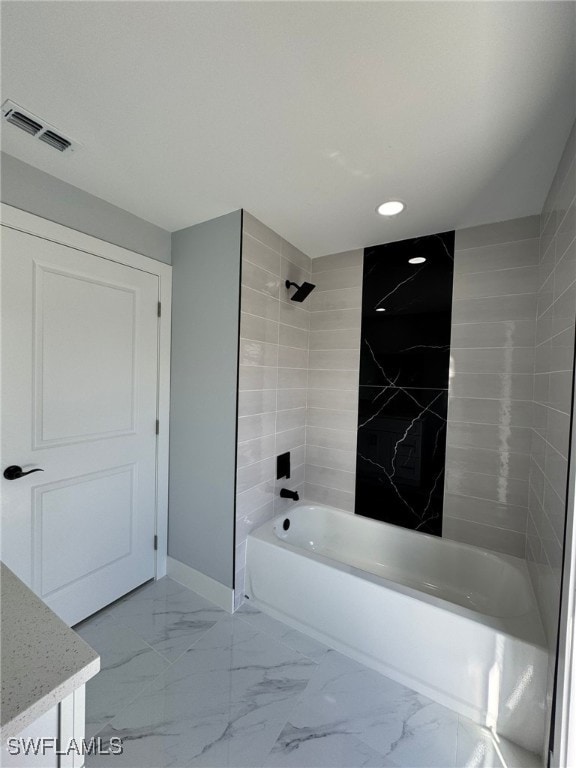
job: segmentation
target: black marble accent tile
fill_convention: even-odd
[[[362,340],[360,366],[360,383],[383,385],[389,380],[403,387],[444,388],[448,386],[453,272],[454,231],[365,249],[364,260],[362,323]],[[410,264],[409,259],[423,256],[427,261],[416,265]]]
[[[444,482],[447,402],[449,393],[443,389],[405,389],[393,387],[360,386],[355,513],[371,518],[436,535],[441,535]]]
[[[450,348],[454,246],[454,232],[447,232],[365,249],[364,261],[357,467],[355,513],[441,536]],[[425,262],[410,265],[409,259],[424,257]]]

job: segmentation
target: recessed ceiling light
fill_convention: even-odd
[[[415,257],[408,260],[409,265],[410,264],[415,264],[413,265],[421,264],[427,261],[425,257]]]
[[[378,206],[376,210],[379,215],[386,216],[393,216],[398,214],[404,210],[406,206],[403,202],[396,200],[391,200],[383,203]]]
[[[385,308],[381,307],[377,307],[376,310],[378,312],[382,312],[386,311]]]

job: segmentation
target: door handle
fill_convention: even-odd
[[[24,472],[20,466],[15,465],[11,465],[4,470],[3,476],[8,480],[15,480],[23,477],[32,473],[36,472],[45,471],[42,469],[34,469]]]

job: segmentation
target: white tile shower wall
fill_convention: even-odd
[[[312,282],[316,284],[310,303],[309,376],[308,380],[306,438],[305,496],[307,500],[324,503],[350,512],[354,511],[360,339],[362,292],[363,250],[355,250],[312,259]]]
[[[303,281],[311,282],[311,259],[244,210],[243,221],[238,426],[235,586],[235,602],[238,607],[244,596],[246,543],[248,532],[294,503],[278,497],[281,486],[297,491],[304,497],[305,457],[306,395],[308,383],[308,344],[310,313],[310,298],[304,303],[291,302],[289,297],[295,290],[287,291],[284,284],[286,279],[299,283]],[[276,456],[287,451],[291,451],[291,476],[289,480],[276,481]]]
[[[462,542],[521,557],[525,555],[531,444],[535,318],[538,271],[538,217],[534,216],[456,231],[453,300],[443,535]]]
[[[538,257],[538,217],[530,217],[456,232],[452,350],[445,489],[444,536],[523,557],[525,552],[529,465],[532,418],[532,374],[534,355],[535,286]],[[317,285],[311,305],[305,497],[309,500],[326,503],[353,512],[354,504],[363,250],[356,250],[312,260],[313,280]]]
[[[569,138],[541,215],[534,379],[534,420],[530,458],[531,462],[527,538],[527,561],[541,612],[550,649],[555,650],[559,606],[567,479],[567,465],[574,356],[574,328],[576,309],[576,124]]]
[[[547,586],[552,567],[549,560],[543,565],[544,552],[556,564],[559,556],[544,520],[553,517],[558,528],[559,495],[545,518],[533,506],[544,477],[557,489],[565,457],[559,449],[565,411],[554,407],[554,398],[565,403],[569,393],[568,378],[556,362],[570,344],[569,333],[559,327],[562,315],[574,309],[574,220],[574,203],[569,201],[570,188],[558,184],[558,208],[544,215],[540,252],[548,258],[540,265],[539,249],[540,217],[530,217],[456,231],[456,238],[444,517],[444,536],[524,558],[527,532],[531,534],[533,578]],[[363,250],[356,250],[311,260],[247,213],[244,217],[239,416],[236,575],[238,601],[242,600],[247,534],[289,504],[278,498],[280,483],[275,481],[275,455],[291,450],[293,474],[290,486],[299,490],[301,497],[353,512],[354,504]],[[552,436],[547,459],[542,457],[542,430],[532,430],[534,405],[546,388],[547,433]],[[286,278],[311,281],[317,286],[304,305],[290,302],[283,283]],[[549,275],[552,239],[556,290]],[[552,214],[558,230],[551,234]]]

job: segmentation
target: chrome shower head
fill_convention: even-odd
[[[286,279],[285,285],[288,290],[292,285],[298,289],[295,294],[290,297],[292,301],[303,302],[311,292],[316,286],[313,284],[306,282],[304,282],[300,285]]]

